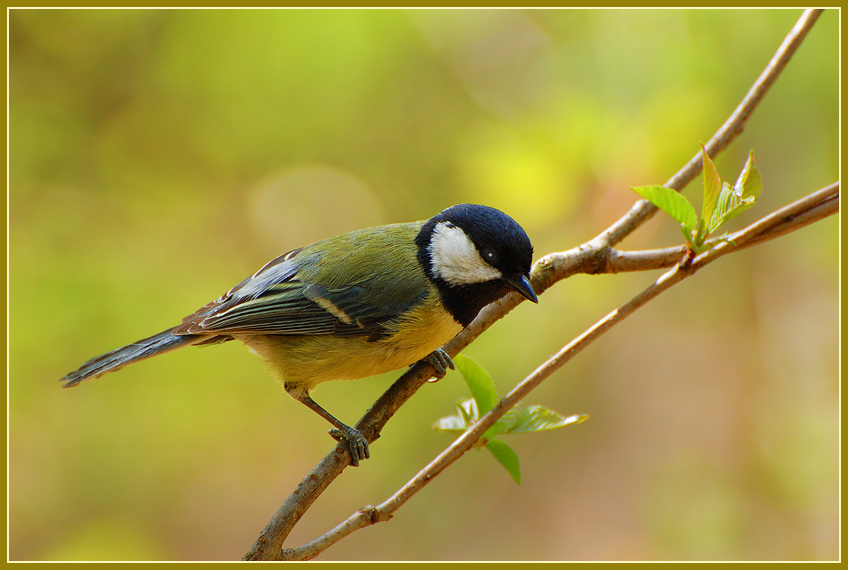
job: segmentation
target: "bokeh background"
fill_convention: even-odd
[[[665,182],[727,118],[801,13],[797,10],[11,10],[9,19],[10,121],[9,557],[14,560],[239,559],[292,488],[332,446],[324,420],[289,398],[254,356],[237,344],[177,351],[64,392],[56,381],[90,357],[172,326],[283,251],[354,228],[427,218],[455,202],[481,202],[506,210],[526,228],[539,255],[570,248],[595,236],[626,212],[636,198],[629,186]],[[838,216],[721,261],[656,300],[597,342],[526,399],[566,413],[589,413],[589,421],[577,427],[508,439],[521,457],[524,483],[518,487],[487,453],[470,452],[406,505],[392,521],[361,531],[327,551],[322,560],[834,559],[838,557],[839,331]],[[838,178],[838,12],[826,11],[736,143],[716,161],[723,177],[733,180],[752,148],[766,184],[761,203],[731,224],[738,227]],[[491,372],[502,393],[577,334],[648,285],[659,272],[575,277],[545,292],[538,307],[526,302],[465,351]],[[289,546],[312,540],[363,505],[380,503],[451,441],[428,426],[468,395],[458,374],[423,388],[389,424],[368,462],[343,474],[293,531]],[[391,374],[355,382],[323,384],[317,401],[352,423],[397,375]],[[631,249],[676,245],[681,235],[669,217],[658,216],[622,245]],[[699,205],[700,180],[685,192]]]

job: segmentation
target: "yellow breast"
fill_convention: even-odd
[[[341,337],[329,335],[238,335],[237,337],[265,360],[284,383],[288,391],[307,391],[324,381],[358,379],[402,368],[424,358],[458,334],[463,328],[441,306],[435,293],[405,316],[385,338],[370,342],[364,337]]]

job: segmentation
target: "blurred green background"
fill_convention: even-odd
[[[625,213],[636,199],[629,186],[665,182],[726,119],[799,16],[801,10],[243,10],[11,10],[10,15],[10,125],[9,554],[12,560],[127,559],[239,559],[299,479],[331,448],[326,422],[289,398],[253,355],[237,344],[177,351],[64,392],[56,381],[90,357],[172,326],[282,252],[356,227],[427,218],[455,202],[481,202],[503,209],[526,227],[539,256],[585,243]],[[589,348],[524,402],[592,416],[578,427],[508,439],[522,459],[523,484],[518,487],[487,453],[470,452],[406,505],[391,522],[364,530],[327,551],[321,559],[493,560],[658,559],[836,559],[838,555],[838,218],[834,217],[791,235],[722,260],[652,303]],[[762,201],[731,224],[734,229],[838,178],[838,12],[826,11],[737,142],[716,161],[722,176],[733,180],[752,148],[766,184]],[[537,307],[526,302],[465,351],[492,372],[502,394],[582,330],[647,286],[660,273],[574,277],[544,293]],[[467,394],[458,373],[422,389],[389,424],[368,462],[343,474],[298,525],[287,544],[297,546],[326,531],[361,506],[383,501],[451,441],[428,426]],[[397,374],[353,382],[323,384],[317,400],[345,421],[354,422]],[[632,249],[679,244],[679,231],[668,217],[657,216],[622,246]],[[700,179],[685,192],[699,205]]]

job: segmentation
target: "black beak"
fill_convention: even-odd
[[[538,298],[527,275],[519,273],[505,279],[506,283],[513,289],[527,299],[535,303],[538,303]]]

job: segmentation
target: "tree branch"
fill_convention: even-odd
[[[708,155],[713,158],[725,149],[743,131],[755,109],[783,70],[823,11],[819,9],[807,9],[802,14],[756,81],[731,115],[705,146]],[[656,213],[657,208],[646,200],[641,200],[632,207],[630,211],[596,239],[606,245],[615,245],[628,236]],[[663,185],[680,191],[700,173],[702,168],[702,157],[699,151],[686,165]]]
[[[611,248],[643,224],[656,212],[656,207],[644,200],[639,200],[627,214],[590,242],[567,252],[546,256],[535,263],[532,278],[534,289],[539,294],[558,281],[577,273],[599,273],[642,270],[668,267],[679,261],[680,248],[630,253],[617,252]],[[340,441],[302,481],[276,512],[245,556],[243,560],[279,560],[283,555],[282,547],[292,529],[317,498],[349,464],[349,454],[344,443]],[[822,10],[806,10],[784,40],[771,60],[737,108],[705,146],[709,154],[713,157],[723,150],[741,133],[754,110],[789,61],[820,14]],[[373,404],[356,425],[370,443],[378,438],[380,431],[399,408],[423,385],[434,371],[428,364],[418,363],[405,373]],[[523,300],[518,294],[511,294],[483,309],[476,319],[457,336],[443,347],[449,355],[455,356],[483,332],[517,306]],[[670,187],[680,190],[700,173],[701,165],[700,152],[665,184]],[[372,511],[365,509],[357,516],[370,520]],[[586,332],[593,335],[590,342],[600,333]]]
[[[390,519],[399,508],[441,472],[470,449],[496,421],[546,379],[599,337],[653,299],[722,256],[774,239],[838,212],[839,206],[839,183],[835,183],[795,202],[728,236],[731,241],[722,241],[688,263],[679,255],[673,268],[635,297],[599,321],[567,345],[523,380],[490,411],[481,418],[390,498],[376,507],[367,506],[359,510],[341,524],[312,542],[296,549],[283,550],[283,560],[304,560],[312,558],[333,544],[358,529]],[[654,250],[651,254],[657,259],[666,260],[665,250]],[[551,256],[569,256],[570,252]],[[640,257],[649,252],[640,252]]]

